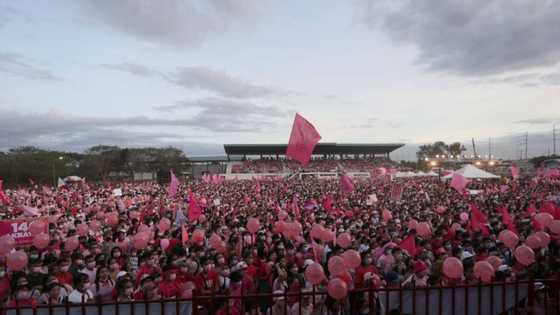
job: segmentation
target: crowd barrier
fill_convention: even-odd
[[[226,295],[197,295],[195,291],[192,298],[186,299],[148,301],[137,301],[107,304],[78,304],[44,305],[6,308],[2,314],[11,315],[208,315],[216,314],[220,308],[220,314],[281,314],[285,315],[302,314],[342,314],[346,315],[363,314],[386,315],[390,314],[447,315],[542,314],[547,315],[560,314],[560,293],[558,280],[527,280],[511,282],[496,282],[488,284],[426,287],[412,287],[366,288],[350,292],[346,298],[340,301],[327,299],[327,292],[315,288],[302,292],[275,294],[241,294],[236,296]],[[309,312],[308,305],[313,305],[313,311]]]

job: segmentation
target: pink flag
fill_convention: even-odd
[[[331,195],[327,195],[323,200],[323,208],[328,212],[332,211],[333,209],[333,199]]]
[[[519,177],[520,175],[520,171],[519,167],[518,167],[514,165],[513,164],[510,168],[511,174],[514,179],[520,178]]]
[[[40,213],[39,209],[33,207],[27,206],[22,206],[23,214],[26,216],[36,216],[40,215]]]
[[[170,174],[171,178],[170,184],[168,190],[168,195],[170,198],[174,198],[176,196],[178,189],[179,182],[177,178],[172,170],[170,170]]]
[[[403,192],[403,189],[401,185],[394,185],[391,189],[390,194],[392,199],[397,201],[401,200]]]
[[[321,140],[321,136],[316,130],[314,126],[303,117],[296,113],[290,137],[286,155],[294,160],[299,161],[303,166],[308,164],[316,144]]]
[[[502,220],[504,223],[508,228],[510,230],[516,234],[517,235],[519,235],[515,223],[514,225],[514,221],[507,209],[508,208],[502,207],[501,207],[498,209],[502,216]]]
[[[195,221],[202,215],[202,211],[195,198],[191,193],[188,198],[189,199],[188,216],[189,223],[191,223]]]
[[[189,239],[188,231],[187,230],[183,224],[181,224],[181,235],[182,243],[183,245],[187,243]]]
[[[454,173],[452,178],[451,181],[450,186],[455,189],[459,192],[462,193],[467,185],[468,181],[464,176],[458,173]]]
[[[342,192],[346,193],[350,193],[353,192],[354,188],[354,185],[352,179],[345,173],[341,175],[340,184]]]

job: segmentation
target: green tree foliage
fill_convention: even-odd
[[[71,175],[81,176],[93,181],[107,179],[113,174],[123,174],[127,177],[132,177],[133,172],[138,171],[148,172],[174,169],[177,173],[185,170],[188,166],[187,160],[183,152],[179,149],[171,147],[165,148],[122,148],[115,146],[98,145],[87,149],[83,154],[57,151],[46,150],[34,147],[18,147],[5,152],[0,152],[0,179],[3,179],[6,185],[13,186],[30,184],[29,179],[38,184],[54,184],[58,176],[62,178]]]
[[[456,142],[449,144],[449,145],[442,141],[437,141],[432,144],[422,145],[417,152],[417,157],[420,161],[426,157],[434,157],[437,155],[461,155],[466,149],[460,142]]]

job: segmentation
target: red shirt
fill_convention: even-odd
[[[4,300],[8,297],[10,290],[10,279],[6,276],[0,279],[0,300]]]
[[[195,285],[197,290],[204,290],[206,291],[211,290],[215,290],[219,284],[219,276],[216,272],[212,271],[208,271],[198,275],[194,278]]]
[[[181,292],[181,288],[178,282],[176,281],[165,280],[161,282],[159,287],[161,294],[163,298],[171,298],[179,296]]]
[[[379,274],[379,272],[377,268],[373,265],[363,266],[360,265],[356,270],[356,274],[355,283],[356,288],[361,287],[363,286],[365,281],[364,277],[366,273],[371,272],[369,273]]]
[[[58,272],[55,276],[61,285],[67,284],[72,286],[73,284],[73,277],[71,272]]]
[[[148,275],[155,273],[159,273],[161,272],[159,268],[153,267],[151,267],[147,265],[142,265],[144,266],[140,267],[136,276],[136,281],[138,286],[140,284],[143,277],[143,276],[147,274]]]

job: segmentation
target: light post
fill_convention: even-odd
[[[56,167],[55,169],[56,161],[58,160],[62,161],[64,158],[63,156],[59,156],[59,157],[53,160],[52,163],[52,171],[53,187],[57,187],[56,174]]]

